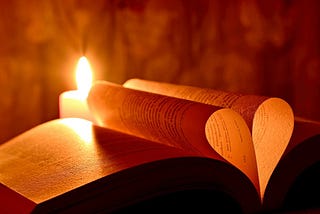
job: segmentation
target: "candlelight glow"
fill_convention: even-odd
[[[78,90],[82,92],[83,93],[88,93],[92,84],[92,73],[91,68],[89,62],[85,56],[82,56],[79,60],[77,65],[76,72],[76,79]]]
[[[94,137],[92,131],[92,123],[88,121],[82,121],[81,119],[77,118],[68,118],[70,119],[58,121],[62,124],[65,125],[71,129],[72,129],[75,134],[84,142],[88,145],[93,143],[94,139]]]

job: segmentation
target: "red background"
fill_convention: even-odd
[[[74,77],[74,69],[78,59],[83,54],[87,55],[95,74],[95,79],[102,79],[122,84],[126,79],[134,77],[234,91],[280,97],[286,99],[292,106],[296,114],[320,120],[319,106],[320,102],[320,48],[319,44],[320,28],[320,2],[316,0],[272,0],[268,1],[250,0],[121,0],[57,0],[39,1],[35,0],[21,1],[0,1],[0,143],[9,139],[36,125],[58,117],[58,97],[61,92],[75,88]]]

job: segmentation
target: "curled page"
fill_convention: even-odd
[[[208,120],[206,126],[206,134],[209,144],[223,157],[235,166],[243,171],[251,180],[259,193],[259,186],[255,153],[250,132],[246,124],[241,115],[234,111],[230,109],[221,109],[213,113]]]
[[[255,153],[257,163],[261,197],[262,199],[268,181],[272,173],[284,152],[289,142],[293,130],[294,120],[293,112],[289,104],[281,98],[271,98],[263,96],[249,95],[206,88],[192,87],[194,86],[177,85],[168,83],[151,81],[139,79],[131,79],[124,83],[124,87],[156,93],[185,99],[222,107],[225,108],[230,108],[240,114],[246,122],[248,128],[251,132]]]
[[[284,155],[281,159],[270,179],[264,197],[264,209],[271,210],[281,206],[288,206],[288,208],[297,210],[297,208],[308,208],[312,207],[314,208],[319,207],[319,200],[313,197],[318,194],[319,186],[319,174],[320,158],[319,154],[320,148],[320,122],[307,119],[308,118],[295,117],[295,124],[293,134]]]
[[[176,147],[183,150],[193,151],[194,155],[209,157],[218,160],[228,162],[239,169],[248,176],[258,190],[257,168],[253,146],[249,129],[246,127],[245,122],[239,114],[232,110],[183,99],[176,98],[163,95],[130,89],[104,81],[99,81],[94,84],[88,96],[88,102],[90,110],[98,125],[103,126],[143,138],[160,143]],[[223,151],[227,151],[228,157]]]

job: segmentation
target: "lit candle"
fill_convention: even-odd
[[[79,59],[76,70],[76,80],[78,89],[64,92],[59,96],[59,110],[60,118],[74,117],[79,118],[85,119],[93,121],[93,119],[90,113],[87,103],[87,99],[88,93],[92,84],[92,73],[89,62],[88,62],[87,58],[83,56]]]

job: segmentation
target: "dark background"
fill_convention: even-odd
[[[225,90],[281,97],[291,104],[296,114],[314,119],[320,120],[319,106],[320,102],[320,48],[319,44],[320,32],[320,0],[271,0],[267,1],[251,0],[106,0],[27,0],[4,1],[0,0],[0,143],[1,143],[39,124],[58,117],[58,95],[64,91],[75,89],[74,71],[78,58],[85,54],[90,61],[96,79],[102,79],[118,83],[122,83],[129,78],[136,77],[154,80],[208,87]]]

